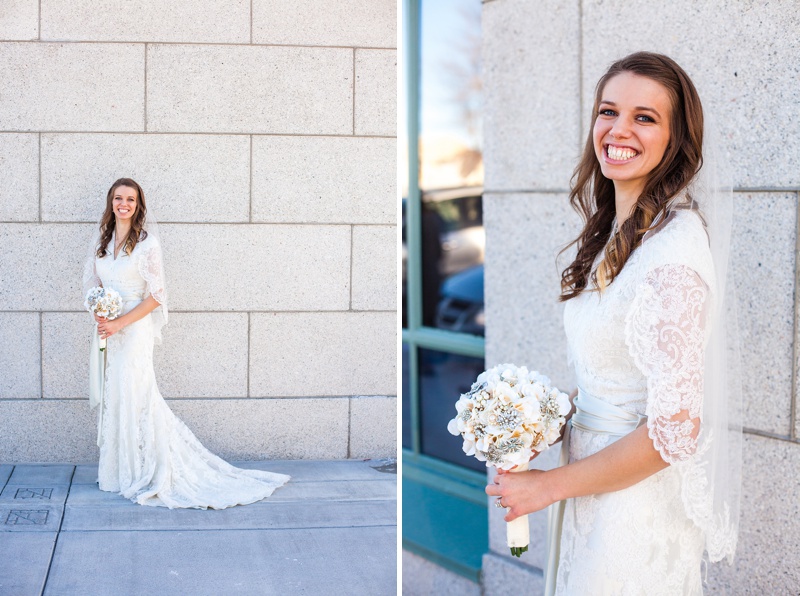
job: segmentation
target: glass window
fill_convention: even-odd
[[[410,357],[410,349],[407,343],[403,343],[402,348],[402,443],[402,447],[408,449],[413,449],[412,436],[412,424],[410,408]]]
[[[404,0],[401,81],[405,92],[401,94],[400,115],[406,119],[400,129],[402,210],[402,383],[403,507],[403,546],[477,582],[483,554],[488,550],[488,527],[486,521],[485,464],[462,453],[462,438],[448,434],[447,423],[456,415],[455,402],[484,368],[483,266],[485,241],[482,208],[483,181],[481,103],[481,0]],[[451,519],[458,519],[465,532],[453,532]]]
[[[452,435],[446,430],[448,422],[456,415],[455,404],[460,394],[468,391],[478,375],[484,370],[483,358],[464,356],[431,349],[419,349],[420,371],[419,380],[420,386],[421,450],[425,454],[484,473],[486,469],[485,463],[463,453],[461,437]]]
[[[482,219],[482,191],[483,179],[481,107],[482,103],[480,0],[446,0],[422,2],[419,121],[419,187],[421,192],[422,322],[424,326],[483,336],[483,269],[485,238]]]

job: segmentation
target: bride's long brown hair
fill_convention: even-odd
[[[670,199],[685,190],[702,165],[703,117],[701,102],[692,81],[681,67],[667,56],[649,52],[637,52],[613,63],[597,84],[592,119],[583,155],[573,174],[571,182],[570,203],[583,219],[584,227],[580,235],[561,251],[577,244],[577,257],[562,273],[560,301],[566,301],[577,296],[587,288],[590,280],[602,291],[621,271],[634,249],[640,245],[643,237],[659,214],[665,216]],[[608,243],[615,215],[615,194],[613,181],[604,177],[594,149],[593,131],[603,90],[607,82],[617,74],[628,72],[659,82],[667,91],[671,99],[670,138],[662,160],[651,172],[631,214]],[[596,255],[605,247],[605,255],[596,273],[591,272]]]
[[[108,192],[106,208],[100,223],[100,241],[97,252],[97,258],[103,258],[107,253],[107,248],[115,228],[115,216],[113,210],[113,200],[116,189],[122,186],[133,188],[137,191],[138,196],[136,210],[131,222],[131,227],[125,240],[123,251],[130,255],[138,242],[143,240],[147,237],[147,233],[143,228],[147,212],[144,193],[140,185],[130,178],[120,178],[113,183]]]

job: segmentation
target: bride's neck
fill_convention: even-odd
[[[130,222],[117,220],[115,223],[115,237],[118,241],[122,238],[126,237],[131,228]]]

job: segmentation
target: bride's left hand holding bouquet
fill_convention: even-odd
[[[111,320],[120,316],[122,309],[122,302],[121,295],[116,291],[112,289],[108,289],[98,286],[90,289],[87,294],[84,305],[87,310],[97,316]],[[106,338],[100,336],[100,351],[104,351],[107,345]]]
[[[490,466],[513,472],[522,472],[528,470],[528,463],[534,454],[545,450],[560,439],[561,431],[571,407],[568,395],[553,387],[549,379],[535,371],[511,364],[500,364],[480,374],[468,393],[462,394],[456,404],[457,416],[447,424],[449,433],[463,436],[463,451]],[[528,549],[529,539],[528,517],[524,515],[507,523],[507,542],[512,554],[518,557]]]

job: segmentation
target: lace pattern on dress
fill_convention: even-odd
[[[648,396],[646,411],[649,435],[664,461],[670,464],[688,460],[695,454],[702,415],[703,396],[704,352],[708,329],[709,289],[697,273],[685,265],[667,264],[650,271],[638,289],[626,319],[626,342],[636,365],[647,378]]]
[[[147,292],[163,306],[167,299],[163,274],[163,263],[162,254],[159,245],[154,243],[150,245],[142,251],[138,261],[138,269],[140,274],[147,284]]]

